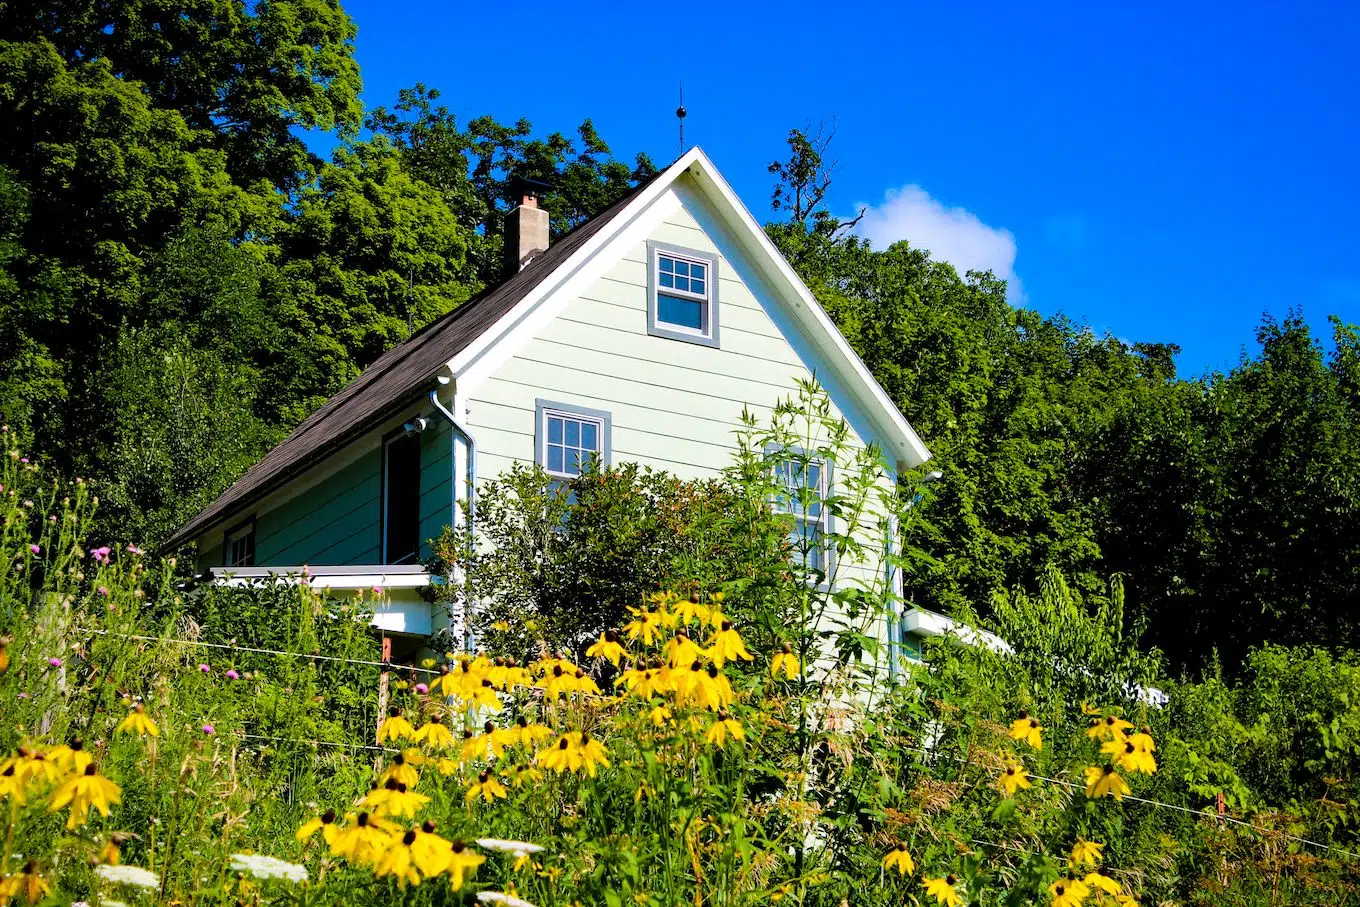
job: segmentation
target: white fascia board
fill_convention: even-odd
[[[999,636],[984,630],[971,628],[939,613],[918,608],[903,616],[903,631],[924,637],[942,637],[951,636],[970,644],[980,643],[998,654],[1014,654],[1014,648]],[[1169,702],[1169,697],[1158,688],[1126,683],[1123,687],[1127,695],[1155,708],[1161,708]],[[1089,676],[1090,670],[1080,665],[1077,670]],[[1056,665],[1060,670],[1066,667],[1060,663]]]
[[[384,633],[428,637],[435,631],[434,607],[420,595],[420,590],[430,584],[430,578],[421,565],[364,565],[315,567],[299,565],[291,566],[239,568],[212,567],[213,582],[217,585],[239,588],[265,583],[294,584],[305,583],[314,588],[342,594],[356,594],[377,588],[382,595],[371,600],[372,613],[371,624]]]
[[[404,589],[419,589],[430,585],[430,578],[422,565],[384,565],[316,566],[298,565],[291,566],[235,568],[229,567],[215,567],[211,569],[214,584],[235,587],[243,587],[266,581],[297,583],[304,582],[313,588],[327,588],[339,591],[374,589],[385,590]]]
[[[917,608],[903,615],[903,627],[905,632],[925,637],[941,637],[952,636],[970,644],[981,644],[993,651],[1003,654],[1013,654],[1013,648],[1001,638],[990,632],[966,626],[942,614]]]
[[[580,292],[584,291],[605,267],[606,261],[594,269],[586,267],[624,234],[645,234],[645,228],[637,221],[659,199],[670,194],[671,184],[700,156],[697,147],[685,154],[649,185],[600,231],[584,243],[508,312],[447,363],[447,369],[456,382],[457,393],[462,397],[488,377]],[[540,306],[547,299],[556,299],[556,307]]]
[[[892,441],[892,449],[883,451],[891,461],[902,460],[910,469],[930,460],[931,454],[915,431],[835,325],[810,290],[775,246],[759,223],[707,157],[696,147],[697,165],[690,170],[696,185],[707,191],[711,201],[720,202],[731,220],[742,228],[736,232],[747,238],[755,254],[751,257],[758,263],[765,263],[771,275],[801,302],[795,313],[814,338],[821,338],[824,356],[830,365],[853,379],[846,382],[866,410],[875,415],[885,439]]]
[[[601,252],[621,240],[627,242],[644,237],[656,221],[681,202],[672,188],[681,175],[689,171],[695,184],[772,286],[793,295],[792,314],[821,354],[819,358],[844,377],[844,386],[873,423],[887,459],[913,469],[932,457],[928,449],[758,223],[704,153],[697,146],[687,152],[633,200],[605,229],[591,238],[493,326],[447,363],[448,374],[456,380],[459,395],[477,386],[575,297],[587,288],[609,262],[602,262],[595,270],[587,267]],[[542,301],[556,298],[556,307],[541,307]]]

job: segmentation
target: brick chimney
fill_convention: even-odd
[[[522,178],[516,180],[516,190],[520,198],[518,205],[507,214],[504,235],[504,247],[508,274],[515,273],[527,265],[530,259],[549,248],[549,213],[538,206],[539,197],[547,185]]]

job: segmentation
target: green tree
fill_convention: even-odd
[[[617,160],[588,118],[578,127],[575,141],[560,133],[535,139],[530,122],[524,118],[509,126],[486,116],[471,119],[464,127],[443,104],[438,104],[439,91],[419,84],[401,91],[393,108],[378,107],[368,118],[368,128],[391,139],[413,174],[442,192],[461,224],[483,228],[473,250],[479,280],[484,283],[496,282],[505,274],[501,255],[502,213],[519,201],[514,191],[517,179],[528,179],[547,185],[539,204],[548,211],[554,240],[601,211],[658,171],[648,155],[638,153],[632,166]]]

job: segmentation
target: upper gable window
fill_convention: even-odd
[[[718,271],[717,257],[710,253],[653,242],[648,243],[649,291],[648,334],[715,347],[719,346]]]

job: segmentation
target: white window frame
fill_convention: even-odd
[[[810,569],[820,569],[824,578],[816,585],[820,590],[829,588],[834,562],[834,549],[829,538],[834,526],[834,520],[826,503],[832,488],[831,466],[824,458],[811,456],[801,448],[770,444],[766,449],[766,454],[770,461],[776,484],[784,489],[789,488],[778,474],[779,469],[796,465],[804,469],[817,466],[819,510],[816,518],[795,511],[796,504],[785,507],[779,502],[788,492],[776,491],[770,503],[775,513],[793,520],[800,539],[806,536],[800,531],[804,525],[816,525],[819,542],[818,550],[819,567]],[[800,558],[806,553],[799,550],[794,553]]]
[[[649,335],[712,347],[719,347],[719,283],[718,258],[715,254],[649,240],[647,244],[648,292],[648,316],[647,327]],[[662,256],[706,268],[705,294],[660,286],[660,264]],[[659,313],[660,294],[704,304],[703,327],[699,330],[661,320]]]
[[[612,439],[612,420],[609,412],[575,405],[540,399],[536,403],[535,460],[553,479],[571,481],[580,474],[550,469],[548,465],[548,419],[554,416],[582,423],[594,423],[597,427],[599,449],[595,451],[599,466],[604,467],[609,465]]]
[[[224,533],[223,548],[223,557],[224,565],[228,567],[255,567],[256,553],[255,520],[253,516],[245,521],[230,528]],[[250,563],[237,563],[233,557],[233,546],[235,542],[250,538]]]

